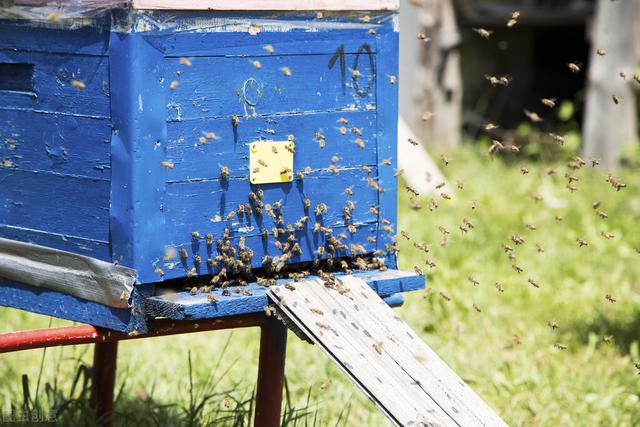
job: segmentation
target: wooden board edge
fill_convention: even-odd
[[[132,8],[140,10],[208,10],[231,11],[312,11],[374,11],[381,10],[390,11],[399,9],[399,0],[344,0],[340,1],[330,0],[310,0],[303,2],[287,0],[248,0],[240,2],[229,0],[204,0],[189,3],[179,0],[132,0]]]

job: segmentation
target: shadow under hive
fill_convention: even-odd
[[[131,10],[109,9],[93,17],[53,20],[0,20],[0,238],[42,246],[68,252],[77,272],[87,259],[70,255],[77,254],[125,267],[135,282],[133,288],[124,286],[119,303],[80,298],[75,291],[48,287],[45,280],[3,280],[0,285],[0,304],[122,331],[146,331],[148,318],[205,318],[260,311],[268,303],[264,286],[331,271],[358,271],[382,297],[423,287],[425,278],[396,270],[395,230],[397,202],[396,182],[397,66],[398,39],[395,13],[382,11],[342,12],[208,12]],[[100,282],[101,276],[89,268],[85,276]]]

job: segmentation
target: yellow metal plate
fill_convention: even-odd
[[[293,156],[295,144],[291,141],[258,141],[250,144],[250,183],[257,184],[290,182],[293,180]]]

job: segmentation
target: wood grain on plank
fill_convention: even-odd
[[[364,355],[367,365],[375,367],[380,360],[384,361],[384,369],[376,371],[386,384],[399,384],[391,389],[412,387],[415,391],[407,397],[418,410],[417,415],[427,421],[447,425],[471,426],[480,425],[507,425],[450,370],[427,345],[421,341],[400,318],[381,301],[366,283],[355,277],[344,276],[340,280],[350,291],[341,296],[336,290],[326,288],[320,280],[311,280],[299,284],[294,291],[284,288],[276,288],[268,293],[292,319],[311,333],[317,343],[344,369],[346,362],[356,354]],[[416,414],[395,405],[394,393],[384,389],[376,389],[377,383],[371,379],[369,373],[360,370],[350,362],[346,372],[359,383],[391,419],[399,425],[407,425],[410,419],[416,421]],[[322,310],[321,324],[312,316]],[[346,336],[344,346],[334,342]],[[326,333],[327,329],[334,334]]]

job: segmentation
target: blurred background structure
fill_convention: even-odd
[[[403,0],[401,6],[401,45],[400,114],[420,140],[434,155],[440,150],[460,145],[461,136],[487,143],[492,138],[524,147],[523,153],[531,157],[555,158],[558,150],[550,133],[568,135],[568,149],[601,159],[601,166],[614,171],[625,151],[636,144],[637,129],[635,92],[640,86],[637,71],[640,47],[640,3],[635,1],[589,0]],[[507,85],[493,85],[487,80],[491,76],[507,76]],[[531,124],[524,111],[536,112],[543,119]],[[505,25],[514,11],[521,13],[514,26]],[[473,30],[480,27],[492,33],[487,40]],[[540,102],[542,98],[553,99],[556,107],[551,109]],[[489,122],[500,126],[487,135],[484,125]],[[579,71],[571,72],[567,63],[577,64]],[[593,61],[596,55],[603,56],[599,61]]]

